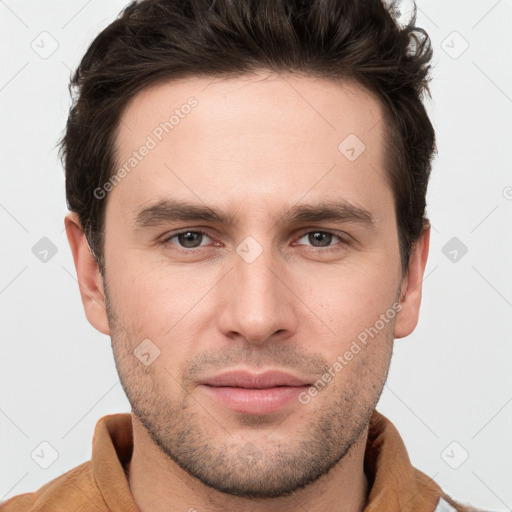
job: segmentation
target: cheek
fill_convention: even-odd
[[[345,268],[341,267],[324,275],[316,274],[311,275],[303,289],[304,301],[319,318],[333,331],[324,341],[330,344],[334,340],[341,342],[350,341],[366,328],[372,326],[395,302],[400,277],[391,272],[380,272],[372,265],[365,266]]]
[[[211,303],[213,295],[208,293],[219,279],[218,273],[211,268],[202,272],[198,269],[194,271],[162,264],[150,264],[136,260],[129,265],[122,266],[123,270],[116,273],[109,282],[116,315],[121,323],[127,328],[134,343],[138,340],[148,338],[158,345],[163,352],[172,344],[174,357],[178,358],[181,352],[188,351],[193,340],[197,342],[199,331],[215,316],[215,304]]]
[[[194,340],[198,338],[194,331],[198,323],[195,305],[204,295],[207,283],[186,279],[181,272],[172,271],[165,273],[152,271],[142,267],[137,271],[131,266],[132,271],[127,272],[128,267],[117,273],[113,279],[108,281],[113,313],[117,321],[117,327],[112,333],[114,351],[119,372],[133,399],[139,403],[148,400],[139,389],[154,389],[154,396],[177,396],[183,391],[179,384],[181,371],[197,348]],[[143,362],[143,356],[148,352],[152,362],[146,366]]]

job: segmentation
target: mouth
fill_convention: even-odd
[[[307,390],[311,383],[306,380],[284,372],[274,370],[256,374],[246,371],[232,371],[204,379],[200,384],[201,390],[218,403],[238,413],[254,415],[261,415],[274,413],[298,403],[298,395]]]

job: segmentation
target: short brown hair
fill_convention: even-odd
[[[70,90],[73,100],[60,150],[66,174],[66,193],[68,208],[77,213],[90,247],[98,262],[100,270],[104,270],[103,237],[105,202],[93,193],[113,176],[116,167],[114,148],[121,113],[133,96],[150,85],[188,76],[239,76],[263,69],[276,72],[289,72],[332,80],[354,79],[377,97],[384,109],[386,128],[386,170],[394,196],[402,269],[407,269],[412,244],[419,238],[428,222],[425,216],[426,192],[435,146],[435,133],[422,101],[423,93],[429,93],[428,85],[432,47],[426,31],[415,26],[416,8],[406,26],[401,26],[394,17],[396,7],[387,7],[380,0],[144,0],[130,3],[115,20],[95,38],[71,79]]]

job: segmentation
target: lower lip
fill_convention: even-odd
[[[277,412],[293,402],[298,403],[298,397],[300,393],[307,390],[309,386],[288,386],[276,387],[265,389],[253,389],[234,387],[222,387],[201,385],[205,392],[224,405],[237,412],[256,415],[262,415]]]

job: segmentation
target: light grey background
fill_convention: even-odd
[[[512,509],[512,326],[512,156],[512,31],[512,0],[461,1],[420,0],[418,23],[430,33],[435,52],[433,100],[427,104],[437,131],[439,154],[435,162],[428,197],[428,213],[434,226],[424,288],[422,313],[418,328],[410,337],[397,341],[389,378],[378,409],[394,422],[403,437],[413,464],[438,482],[454,498],[487,509],[508,510]],[[63,227],[66,210],[63,172],[54,147],[64,127],[70,102],[67,87],[70,75],[93,37],[115,17],[126,2],[111,0],[25,2],[0,0],[2,62],[0,80],[1,132],[0,247],[0,351],[0,499],[34,490],[89,458],[95,422],[105,414],[130,411],[113,363],[109,338],[92,329],[83,314],[73,262]],[[31,251],[43,236],[51,240],[58,252],[44,263]],[[44,451],[49,464],[52,450],[40,442],[49,442],[59,457],[45,470],[30,455]],[[462,243],[469,250],[463,256]]]

